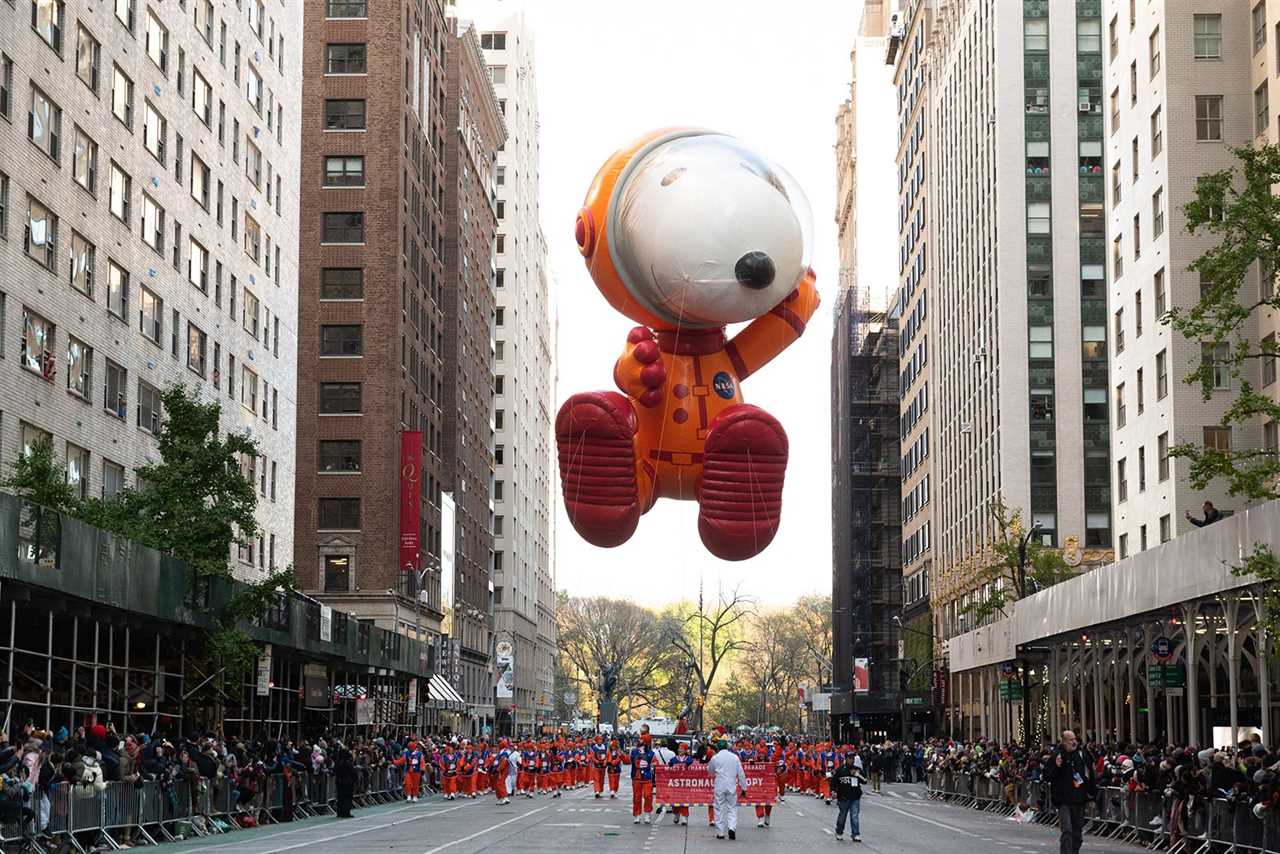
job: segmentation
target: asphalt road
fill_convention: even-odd
[[[1058,847],[1057,831],[925,800],[922,785],[886,785],[884,794],[868,794],[862,799],[862,844],[838,843],[832,834],[836,809],[816,799],[794,795],[775,807],[771,827],[758,830],[753,810],[740,809],[738,839],[734,842],[716,840],[703,808],[691,808],[692,825],[675,827],[667,815],[656,826],[632,825],[629,792],[625,780],[618,800],[595,800],[588,789],[571,792],[558,799],[517,799],[507,806],[497,806],[492,799],[445,802],[437,798],[415,804],[397,804],[359,811],[352,820],[315,819],[162,847],[161,851],[230,854],[361,854],[365,852],[407,852],[411,854],[476,854],[483,852],[578,854],[605,851],[675,854],[727,851],[749,854],[854,848],[873,854],[906,854],[910,852],[999,852],[1003,854],[1053,854]],[[1133,846],[1085,838],[1084,854],[1134,854]]]

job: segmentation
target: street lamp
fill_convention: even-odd
[[[1030,541],[1039,534],[1041,527],[1038,522],[1033,524],[1029,531],[1019,541],[1018,560],[1018,599],[1024,598],[1027,594],[1027,579],[1026,575],[1027,551]],[[1022,718],[1024,730],[1024,746],[1029,746],[1031,737],[1030,698],[1030,662],[1023,662],[1021,678],[1022,698]]]

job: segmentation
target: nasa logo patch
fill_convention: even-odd
[[[713,379],[713,387],[717,395],[724,399],[728,400],[733,398],[735,393],[735,384],[733,379],[727,372],[721,371],[716,374]]]

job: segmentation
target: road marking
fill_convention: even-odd
[[[929,824],[971,837],[981,839],[985,841],[991,841],[984,837],[941,822],[919,816],[909,811],[890,806],[886,804],[881,804],[880,808]]]
[[[805,813],[801,811],[797,810],[796,813],[798,817],[804,817]]]
[[[279,854],[283,852],[305,847],[320,843],[329,842],[408,823],[461,809],[468,805],[461,805],[427,813],[423,813],[408,818],[330,836],[310,839],[302,842],[278,848],[266,849],[258,854]],[[267,840],[296,831],[287,831],[269,836]],[[223,845],[215,845],[203,850],[210,850],[227,846]],[[405,811],[413,807],[404,807]],[[403,810],[394,810],[398,812]]]
[[[424,854],[435,854],[453,846],[459,844],[469,841],[497,829],[530,816],[547,809],[546,805],[532,810],[467,836],[444,844],[424,852]],[[273,854],[270,852],[263,852],[263,854]]]
[[[833,835],[833,831],[829,828],[823,827],[822,830],[825,834],[829,835]]]
[[[889,791],[888,794],[893,797],[901,799],[902,795],[892,791]]]

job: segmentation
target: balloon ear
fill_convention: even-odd
[[[575,239],[580,252],[585,258],[590,258],[594,250],[596,235],[594,220],[590,210],[584,207],[578,213],[575,225]]]

